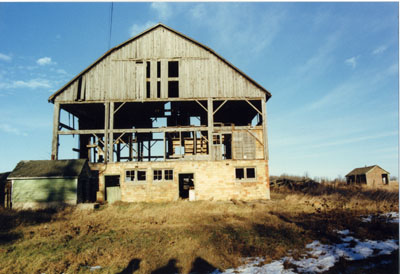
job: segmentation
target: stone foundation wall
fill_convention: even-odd
[[[104,201],[105,181],[105,176],[114,175],[120,175],[121,200],[127,202],[174,201],[179,199],[179,174],[193,174],[194,182],[195,200],[223,200],[236,199],[241,200],[270,199],[268,164],[266,160],[224,160],[222,161],[178,161],[156,162],[130,162],[102,164],[92,164],[90,168],[99,170],[99,189],[97,196],[97,201]],[[146,171],[146,181],[126,181],[126,170],[137,170]],[[154,169],[173,170],[173,180],[163,180],[159,181],[153,180],[153,171]],[[255,178],[237,180],[235,170],[237,168],[255,168]]]

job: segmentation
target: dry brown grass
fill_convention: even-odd
[[[353,188],[321,186],[320,189],[307,190],[307,192],[295,192],[284,189],[272,192],[272,199],[268,201],[243,202],[239,201],[219,202],[210,202],[206,201],[190,202],[183,201],[166,203],[119,203],[92,211],[82,211],[71,208],[59,210],[23,211],[19,212],[4,210],[0,211],[0,273],[82,273],[89,272],[89,267],[99,265],[103,267],[94,273],[130,273],[134,270],[138,273],[161,273],[173,270],[183,273],[188,273],[194,269],[200,270],[216,268],[223,269],[241,264],[241,258],[251,256],[266,256],[266,262],[282,257],[290,250],[301,250],[306,244],[315,239],[328,242],[336,240],[335,229],[349,228],[362,238],[380,238],[397,237],[397,225],[380,223],[362,223],[359,216],[365,214],[398,210],[398,198],[396,192],[352,189]],[[381,233],[374,233],[377,229]]]

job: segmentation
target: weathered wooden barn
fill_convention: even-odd
[[[357,184],[366,185],[372,187],[377,187],[387,185],[389,184],[389,173],[377,165],[367,166],[360,168],[356,168],[354,169],[346,175],[346,180],[348,184]]]
[[[0,207],[7,207],[7,208],[11,207],[11,189],[7,180],[8,175],[12,172],[6,172],[4,173],[0,173]]]
[[[11,182],[11,197],[12,207],[16,209],[35,208],[43,208],[69,204],[72,205],[82,202],[94,201],[97,189],[91,186],[91,172],[87,160],[83,159],[76,159],[72,160],[46,160],[24,161],[19,162],[13,171],[9,174],[7,179]]]
[[[88,159],[92,170],[98,171],[99,181],[98,201],[107,200],[107,188],[120,188],[120,196],[114,199],[125,201],[159,201],[183,199],[190,197],[197,200],[212,199],[269,199],[268,147],[266,102],[272,96],[268,91],[208,47],[162,24],[158,24],[125,42],[111,49],[49,98],[49,102],[54,103],[54,122],[52,148],[52,159],[58,159],[60,137],[67,135],[79,135],[79,147],[73,148],[81,159]],[[73,123],[66,124],[60,121],[62,115],[71,115]]]

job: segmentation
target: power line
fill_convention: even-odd
[[[108,45],[108,49],[110,49],[111,43],[112,28],[113,14],[113,2],[111,2],[110,13],[110,19],[109,34]]]

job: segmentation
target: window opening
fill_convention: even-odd
[[[247,175],[246,173],[247,176],[246,177],[250,179],[256,178],[255,177],[255,168],[247,168],[246,171]]]
[[[164,179],[167,180],[173,180],[173,170],[165,170],[164,173]]]
[[[147,66],[146,64],[146,77],[149,78],[150,78],[150,62],[146,62]]]
[[[236,171],[236,179],[244,179],[244,169],[242,168],[236,168],[235,173]]]
[[[162,180],[162,170],[154,170],[153,173],[153,180]]]
[[[159,80],[157,83],[157,98],[161,98],[161,84]]]
[[[178,81],[168,81],[168,97],[175,98],[179,97],[179,86]]]
[[[127,170],[126,173],[125,177],[125,181],[130,182],[130,181],[134,181],[135,179],[135,170]]]
[[[157,78],[160,78],[161,76],[161,63],[159,60],[157,63]]]
[[[151,97],[150,82],[146,82],[146,98],[150,98]]]
[[[138,176],[138,181],[145,181],[146,179],[146,171],[142,171],[138,170],[138,174],[137,178]]]
[[[168,77],[179,77],[179,66],[178,61],[169,61],[168,64]]]

